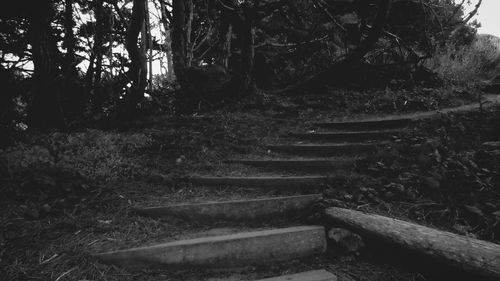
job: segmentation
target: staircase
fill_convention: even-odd
[[[354,166],[357,160],[378,151],[378,149],[391,143],[391,139],[411,124],[411,119],[402,118],[359,121],[316,123],[310,132],[292,132],[285,136],[285,143],[267,145],[271,156],[264,159],[229,159],[225,162],[231,165],[245,165],[255,167],[258,171],[273,172],[273,175],[226,176],[192,175],[188,179],[193,186],[261,189],[274,190],[278,196],[274,197],[220,202],[206,202],[147,207],[136,207],[134,211],[138,214],[155,218],[174,217],[186,221],[209,223],[217,221],[238,222],[260,222],[278,219],[285,225],[292,222],[294,218],[312,213],[316,202],[322,199],[322,195],[310,191],[320,190],[328,178],[340,170],[349,170]],[[179,268],[190,268],[194,267],[222,269],[274,263],[323,255],[327,249],[326,229],[322,226],[305,224],[263,228],[223,235],[181,240],[95,254],[97,258],[103,261],[133,269],[156,267]],[[262,280],[294,280],[327,281],[338,280],[334,274],[321,268],[315,270],[295,273],[291,275],[272,277]],[[297,194],[290,196],[286,196],[292,189]]]

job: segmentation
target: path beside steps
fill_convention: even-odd
[[[235,177],[221,176],[192,175],[188,179],[193,186],[234,187],[257,188],[276,191],[277,195],[291,189],[300,191],[302,195],[294,196],[282,196],[234,201],[216,202],[186,203],[174,205],[133,208],[137,214],[157,218],[174,217],[189,221],[209,223],[216,221],[264,221],[274,218],[279,218],[287,222],[289,218],[309,213],[322,195],[308,192],[309,187],[320,187],[327,180],[329,175],[340,169],[348,169],[354,165],[357,160],[376,152],[381,147],[391,144],[391,140],[403,131],[412,126],[416,119],[423,118],[419,115],[415,118],[410,117],[340,122],[325,122],[314,124],[310,132],[290,132],[286,137],[291,141],[286,144],[267,144],[272,156],[265,159],[227,159],[227,164],[247,165],[265,171],[274,171],[277,175],[269,176],[260,176],[256,175]],[[259,229],[229,235],[213,236],[156,244],[121,250],[95,254],[96,258],[106,262],[137,269],[152,267],[183,268],[197,267],[226,268],[282,262],[288,260],[322,255],[327,250],[327,244],[324,227],[315,225],[290,225],[286,227]],[[267,281],[295,280],[308,281],[337,281],[336,275],[321,268],[315,270],[283,276],[268,277]],[[273,157],[274,153],[287,154],[287,158]],[[421,115],[427,118],[440,113],[432,115]],[[279,174],[286,171],[286,175]],[[295,176],[298,171],[301,175]]]

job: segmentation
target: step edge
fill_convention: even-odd
[[[301,226],[254,231],[246,232],[241,232],[233,234],[214,236],[202,237],[190,239],[180,240],[169,242],[156,244],[147,246],[135,247],[119,250],[110,251],[92,254],[92,256],[99,258],[111,256],[117,254],[121,254],[145,251],[153,251],[165,248],[189,245],[198,245],[210,243],[216,243],[226,241],[234,241],[269,236],[276,236],[288,233],[297,233],[313,231],[325,231],[324,226],[316,225],[310,225],[308,226]]]

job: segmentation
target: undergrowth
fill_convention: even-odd
[[[148,271],[139,274],[101,264],[88,254],[94,249],[112,249],[155,241],[171,240],[209,227],[172,220],[159,221],[136,216],[129,210],[133,205],[248,198],[280,195],[272,192],[253,192],[243,189],[200,189],[185,184],[178,178],[189,173],[209,173],[219,169],[234,174],[239,172],[220,163],[230,157],[269,157],[264,144],[281,141],[280,137],[291,131],[305,131],[316,116],[336,117],[348,114],[402,112],[433,109],[456,103],[461,104],[474,99],[473,91],[421,90],[413,95],[409,92],[388,90],[374,94],[343,91],[333,92],[331,96],[279,97],[262,95],[246,101],[231,110],[206,113],[205,117],[165,117],[132,124],[121,131],[88,130],[81,132],[38,134],[27,134],[16,145],[3,149],[0,154],[1,211],[0,260],[2,276],[7,276],[7,280],[47,279],[54,280],[155,280],[162,279],[183,280],[199,280],[204,273]],[[384,156],[358,163],[359,176],[344,175],[331,179],[325,195],[348,207],[372,208],[385,214],[416,220],[494,241],[498,240],[494,220],[499,204],[495,189],[498,184],[498,159],[478,147],[485,136],[492,137],[497,129],[485,130],[491,124],[500,124],[491,114],[458,116],[422,125],[415,135],[402,136],[394,150],[384,152]],[[482,213],[484,217],[472,219],[471,212]]]
[[[391,212],[392,216],[406,218],[439,228],[489,241],[500,242],[500,150],[490,150],[481,145],[484,141],[498,140],[497,134],[500,122],[500,110],[496,109],[490,112],[446,115],[439,119],[421,123],[417,129],[398,138],[392,148],[382,152],[377,156],[361,161],[358,165],[357,170],[377,179],[376,183],[368,183],[363,186],[365,192],[359,192],[364,196],[360,200],[383,213]]]

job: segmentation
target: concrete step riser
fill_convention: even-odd
[[[260,199],[209,203],[193,204],[185,204],[160,207],[142,208],[136,208],[135,212],[141,215],[157,217],[166,217],[173,216],[195,221],[212,222],[215,220],[244,221],[261,219],[282,218],[297,216],[305,216],[311,213],[313,204],[323,197],[319,194],[310,195],[283,197]]]
[[[235,160],[233,161],[228,161],[227,163],[239,164],[251,166],[261,169],[270,170],[288,170],[309,172],[314,171],[334,171],[337,169],[341,169],[350,168],[354,166],[356,160],[341,160],[337,161],[319,160],[304,161],[282,160],[284,161],[271,160],[267,161],[263,160]]]
[[[347,134],[339,133],[297,133],[289,134],[293,137],[303,140],[308,140],[328,142],[360,142],[374,140],[389,140],[398,133],[390,132],[384,132],[382,133],[367,133],[353,134],[351,133]]]
[[[320,128],[328,129],[341,130],[359,131],[368,130],[374,130],[393,129],[404,128],[412,124],[412,119],[395,119],[393,120],[382,120],[370,121],[348,122],[336,122],[316,123],[315,125]]]
[[[232,187],[255,188],[275,188],[280,189],[284,188],[289,189],[316,186],[321,185],[328,178],[324,176],[313,176],[311,177],[238,177],[234,178],[222,177],[193,177],[189,178],[189,182],[193,185],[197,186],[214,187]]]
[[[305,146],[297,145],[284,145],[282,146],[270,146],[269,149],[273,152],[290,154],[304,156],[308,156],[327,157],[331,156],[352,155],[367,155],[372,154],[377,152],[377,145],[352,145],[336,146],[316,145],[318,146],[310,145]]]
[[[220,268],[241,267],[300,258],[324,253],[327,247],[324,228],[320,226],[306,226],[244,233],[179,241],[151,246],[98,254],[95,256],[105,262],[112,263],[132,269],[138,269],[146,267],[197,267]]]
[[[304,272],[295,274],[287,275],[276,277],[258,280],[259,281],[337,281],[337,277],[333,274],[325,270],[314,270],[312,271]]]

